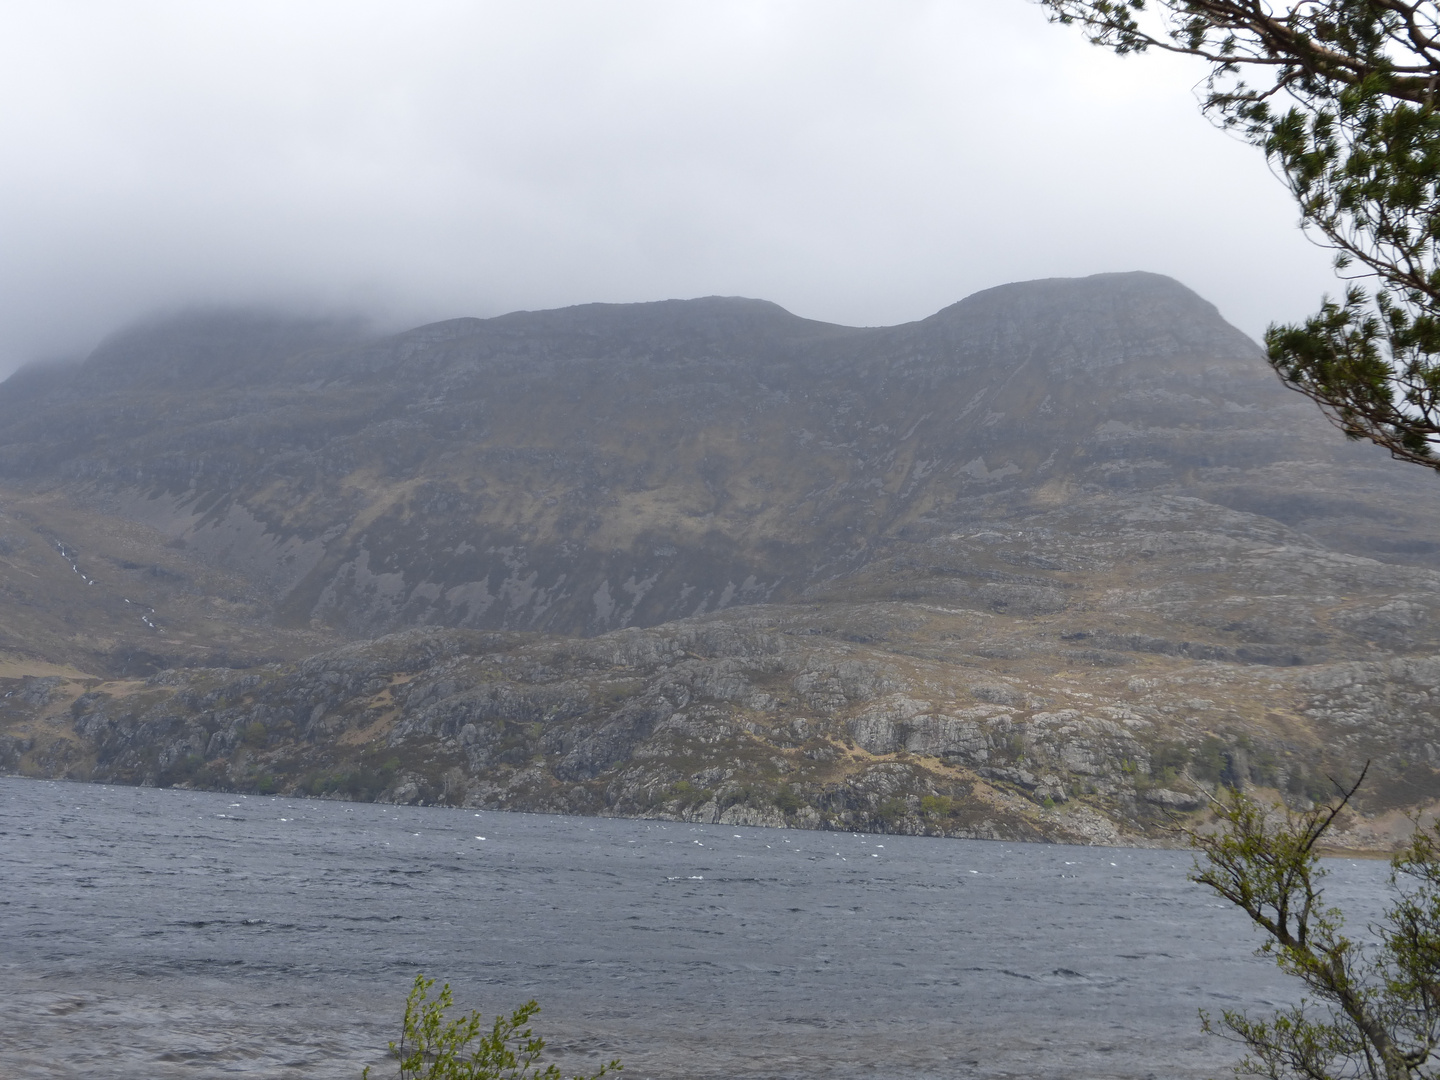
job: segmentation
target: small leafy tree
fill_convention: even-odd
[[[528,1001],[508,1016],[497,1016],[487,1033],[483,1031],[481,1014],[475,1010],[457,1019],[447,1020],[446,1014],[453,1006],[453,997],[448,982],[434,999],[428,996],[436,981],[418,973],[406,1002],[400,1041],[389,1043],[389,1051],[397,1063],[399,1080],[562,1080],[561,1071],[553,1064],[542,1067],[538,1063],[546,1043],[533,1033],[528,1023],[541,1010],[536,1001]],[[573,1080],[596,1080],[623,1067],[614,1059],[586,1078],[576,1076]],[[368,1066],[362,1076],[367,1080],[371,1071]]]
[[[1428,0],[1040,0],[1055,21],[1081,26],[1091,41],[1124,55],[1158,49],[1194,56],[1209,65],[1203,106],[1208,115],[1261,149],[1296,200],[1305,232],[1336,252],[1336,269],[1375,281],[1374,293],[1354,283],[1301,324],[1270,326],[1265,337],[1270,362],[1286,384],[1310,397],[1349,437],[1371,439],[1397,458],[1440,470],[1440,109],[1440,3]]]
[[[1212,834],[1190,834],[1200,854],[1192,878],[1239,908],[1266,934],[1259,952],[1273,956],[1281,970],[1300,979],[1307,993],[1299,1005],[1264,1021],[1226,1010],[1218,1023],[1202,1013],[1203,1026],[1240,1042],[1248,1051],[1235,1073],[1281,1080],[1417,1080],[1436,1076],[1440,1041],[1440,824],[1428,830],[1417,827],[1408,844],[1392,858],[1390,880],[1395,899],[1365,944],[1346,937],[1342,912],[1324,903],[1321,884],[1326,872],[1318,857],[1318,846],[1358,787],[1358,782],[1332,804],[1301,813],[1285,812],[1279,823],[1256,802],[1230,789],[1216,804],[1220,828]]]

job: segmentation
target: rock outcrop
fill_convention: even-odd
[[[1278,386],[1254,346],[1183,286],[1152,274],[1004,285],[906,327],[858,329],[807,322],[765,302],[725,299],[579,308],[445,323],[378,340],[347,326],[235,316],[189,318],[121,333],[79,367],[27,370],[0,389],[0,767],[47,775],[561,811],[1084,841],[1156,837],[1221,782],[1270,789],[1299,804],[1373,759],[1368,813],[1423,806],[1440,796],[1434,688],[1440,669],[1440,494],[1433,476],[1341,439],[1306,401]]]

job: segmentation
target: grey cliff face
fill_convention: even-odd
[[[0,636],[17,678],[60,678],[46,702],[5,699],[0,765],[143,782],[268,783],[388,797],[592,812],[751,816],[757,820],[976,835],[1137,836],[1198,805],[1195,783],[1248,782],[1309,798],[1322,771],[1377,756],[1408,805],[1432,797],[1429,672],[1440,587],[1436,481],[1338,437],[1306,401],[1280,388],[1253,344],[1186,288],[1155,274],[1123,274],[1000,286],[904,327],[861,329],[808,322],[765,302],[728,298],[584,307],[442,323],[379,339],[352,326],[241,315],[193,316],[117,334],[79,368],[27,370],[0,387],[0,582],[14,615]]]

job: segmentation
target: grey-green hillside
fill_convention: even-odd
[[[808,322],[763,301],[719,298],[459,319],[380,339],[343,324],[200,313],[115,335],[78,367],[25,370],[0,387],[0,647],[12,693],[0,716],[0,764],[55,775],[546,809],[989,835],[1152,836],[1222,778],[1310,798],[1329,772],[1377,758],[1376,814],[1440,796],[1430,697],[1440,599],[1440,493],[1431,477],[1346,441],[1271,375],[1256,347],[1188,289],[1155,274],[1123,274],[1000,286],[904,327],[858,329]]]

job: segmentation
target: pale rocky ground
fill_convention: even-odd
[[[994,289],[910,327],[861,331],[804,322],[759,302],[718,300],[464,320],[375,343],[333,329],[151,328],[105,345],[79,374],[27,373],[0,388],[0,766],[37,775],[725,822],[1100,842],[1168,842],[1225,782],[1303,806],[1373,764],[1342,842],[1383,848],[1440,795],[1435,693],[1440,671],[1440,479],[1341,440],[1306,402],[1278,387],[1254,348],[1193,294],[1149,274]]]

